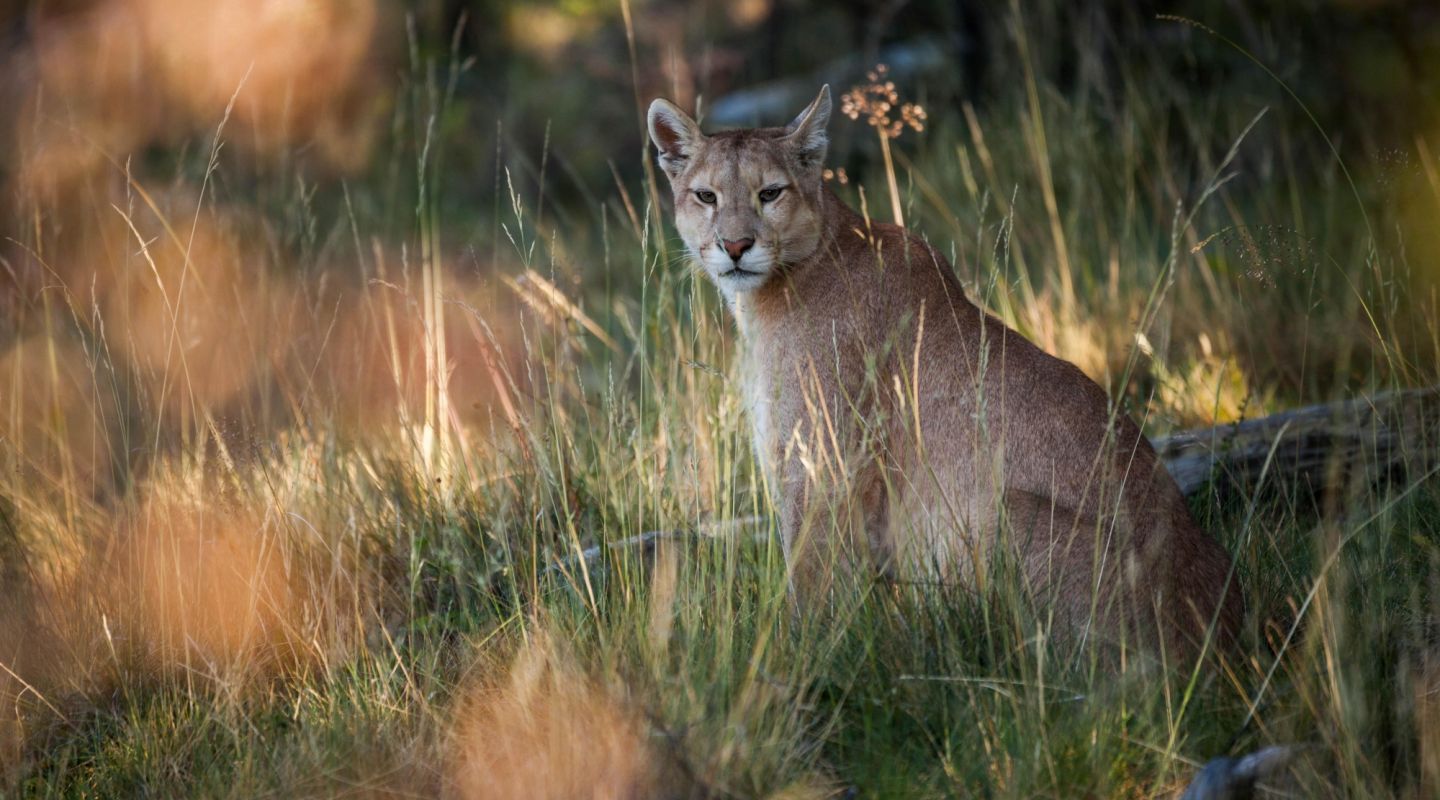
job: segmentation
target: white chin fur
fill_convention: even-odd
[[[708,254],[704,261],[705,268],[724,294],[728,296],[757,289],[767,281],[773,269],[773,262],[768,253],[757,247],[745,253],[738,264],[724,254]],[[737,266],[743,272],[736,270]]]

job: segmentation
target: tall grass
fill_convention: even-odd
[[[0,787],[19,796],[502,796],[519,784],[536,796],[839,796],[1168,797],[1209,757],[1280,743],[1304,746],[1273,787],[1304,797],[1431,796],[1440,789],[1440,674],[1434,650],[1440,483],[1426,474],[1378,485],[1298,486],[1274,474],[1259,489],[1195,497],[1194,510],[1236,559],[1249,610],[1242,647],[1219,667],[1161,666],[1141,655],[1115,660],[1049,638],[1045,615],[1007,575],[981,597],[953,587],[853,585],[831,618],[796,619],[732,369],[735,341],[716,294],[679,260],[655,184],[618,183],[582,209],[541,208],[548,151],[536,141],[496,165],[496,201],[481,235],[443,207],[460,62],[430,61],[412,41],[409,70],[377,174],[320,193],[299,168],[255,179],[220,155],[235,131],[221,127],[167,180],[119,159],[49,195],[18,199],[6,258],[39,277],[4,330],[0,498]],[[1440,187],[1424,171],[1406,176],[1405,208],[1362,173],[1356,198],[1332,154],[1280,86],[1252,99],[1196,94],[1141,55],[1062,93],[1037,54],[1076,42],[1029,39],[1042,26],[1015,7],[1005,64],[1023,78],[1010,100],[939,114],[875,168],[854,154],[844,196],[894,197],[896,211],[951,257],[972,295],[1045,348],[1080,364],[1153,431],[1262,414],[1301,401],[1435,380],[1440,348],[1433,265],[1404,222],[1440,212]],[[656,529],[699,532],[640,549],[622,541]]]

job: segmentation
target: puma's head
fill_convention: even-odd
[[[827,146],[826,126],[831,112],[830,91],[825,85],[810,106],[784,128],[747,129],[704,135],[695,121],[670,102],[657,98],[648,109],[649,134],[659,151],[659,164],[669,178],[673,193],[677,228],[691,253],[728,299],[763,286],[780,267],[803,260],[816,250],[822,234],[822,166]]]

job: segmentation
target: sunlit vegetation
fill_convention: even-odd
[[[1258,489],[1202,492],[1192,508],[1236,559],[1249,610],[1239,651],[1202,664],[1112,656],[1050,639],[1045,614],[1003,578],[982,596],[954,587],[857,587],[828,620],[795,619],[733,372],[734,336],[718,295],[684,263],[639,126],[642,104],[661,93],[703,113],[715,95],[764,78],[811,77],[844,40],[868,58],[931,33],[970,37],[971,55],[933,71],[875,73],[890,115],[859,107],[834,121],[833,188],[877,219],[902,218],[949,256],[973,297],[1047,350],[1076,362],[1154,434],[1440,380],[1440,120],[1414,98],[1434,97],[1440,23],[1403,3],[1312,3],[1260,17],[1197,1],[1182,20],[1141,16],[1126,4],[990,3],[962,21],[917,2],[871,36],[839,7],[739,0],[696,11],[672,2],[434,3],[100,0],[20,8],[0,73],[0,591],[0,793],[19,796],[732,797],[1171,797],[1208,758],[1279,744],[1303,746],[1266,785],[1298,797],[1430,797],[1440,793],[1440,480],[1425,472],[1313,486],[1274,473]],[[1360,75],[1344,96],[1387,114],[1349,114],[1312,70]],[[609,546],[646,531],[690,531],[651,548]],[[1383,12],[1413,24],[1398,48],[1372,19]]]

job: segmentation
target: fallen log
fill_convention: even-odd
[[[774,81],[730,93],[716,99],[705,112],[706,122],[722,126],[756,126],[767,120],[787,119],[798,108],[803,108],[815,94],[817,86],[829,83],[834,91],[840,92],[863,79],[867,71],[876,67],[858,53],[852,53],[829,62],[812,74]],[[912,80],[927,73],[943,69],[954,62],[940,40],[921,38],[885,47],[878,55],[878,62],[888,65],[890,79],[898,81]]]
[[[1346,480],[1359,477],[1369,481],[1399,474],[1418,476],[1440,464],[1440,386],[1359,397],[1334,403],[1306,406],[1257,419],[1179,432],[1153,440],[1153,447],[1187,497],[1218,481],[1232,488],[1255,488],[1265,475],[1267,480],[1304,481],[1315,488],[1334,485],[1337,477]],[[581,564],[594,565],[605,552],[634,551],[639,557],[650,558],[664,542],[747,536],[761,541],[771,534],[767,521],[760,517],[747,517],[703,524],[695,529],[649,531],[567,554],[548,566],[546,572],[567,574]]]
[[[667,542],[681,540],[736,538],[745,534],[759,541],[770,535],[765,520],[758,516],[747,516],[729,520],[705,523],[694,529],[658,530],[644,532],[602,545],[597,544],[569,554],[555,561],[546,568],[545,573],[559,573],[567,575],[581,563],[592,564],[606,552],[632,550],[640,558],[652,558],[658,547]]]
[[[1440,462],[1440,386],[1374,395],[1296,409],[1253,420],[1176,433],[1153,441],[1156,451],[1184,493],[1190,496],[1216,480],[1232,486],[1255,487],[1266,472],[1271,478],[1306,481],[1315,488],[1339,485],[1335,481],[1361,477],[1369,481],[1404,474],[1419,476]]]

